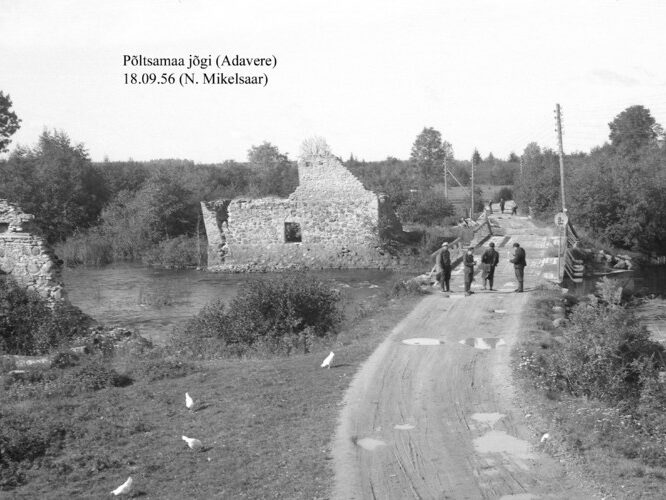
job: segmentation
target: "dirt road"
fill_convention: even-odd
[[[494,282],[499,291],[481,291],[480,276],[476,276],[475,293],[467,298],[462,294],[462,274],[453,275],[454,293],[447,295],[437,292],[426,297],[392,332],[361,368],[347,392],[333,451],[336,475],[333,498],[342,500],[361,499],[513,499],[592,498],[594,494],[579,487],[558,462],[539,451],[541,435],[527,429],[527,418],[515,405],[509,361],[511,347],[520,337],[520,319],[529,291],[540,279],[556,277],[557,261],[546,257],[547,248],[555,242],[549,230],[537,229],[527,218],[494,215],[507,237],[494,237],[501,258]],[[516,282],[507,254],[516,240],[526,249],[528,265],[525,280],[526,293],[513,293]]]

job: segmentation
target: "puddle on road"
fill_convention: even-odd
[[[385,446],[387,444],[380,440],[375,439],[371,438],[362,438],[357,441],[358,445],[367,450],[372,451],[381,446]]]
[[[538,500],[540,497],[536,495],[529,493],[522,493],[520,494],[516,494],[504,495],[499,498],[499,500]]]
[[[460,344],[467,345],[478,349],[487,350],[494,349],[498,347],[505,346],[506,342],[501,338],[470,338],[459,341]]]
[[[415,426],[411,424],[396,424],[394,427],[394,429],[399,430],[411,430],[415,428]]]
[[[516,282],[507,282],[501,287],[504,289],[512,288],[516,288],[517,284]]]
[[[402,340],[402,343],[409,345],[429,346],[436,345],[440,345],[444,342],[437,339],[431,338],[412,338],[410,339],[406,339]]]
[[[476,413],[471,415],[471,418],[476,421],[482,423],[489,425],[492,428],[497,422],[505,416],[505,414],[494,412],[496,413]]]
[[[477,452],[482,454],[489,453],[504,453],[519,459],[531,459],[536,458],[535,454],[530,451],[530,446],[528,442],[517,438],[502,431],[492,430],[478,438],[474,439],[474,446]]]

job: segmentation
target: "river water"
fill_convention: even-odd
[[[250,279],[257,279],[271,274],[240,274],[210,273],[193,270],[169,270],[153,268],[144,265],[115,264],[110,266],[66,268],[63,272],[63,279],[70,301],[86,313],[107,326],[118,326],[131,329],[158,343],[163,343],[174,329],[181,327],[205,305],[219,297],[228,303],[235,296],[241,284]],[[330,282],[333,287],[341,291],[345,308],[349,311],[355,305],[387,288],[402,274],[388,271],[354,269],[317,271],[311,273],[319,278]]]
[[[645,298],[645,303],[636,309],[637,315],[650,331],[655,339],[666,343],[666,266],[650,266],[638,271],[623,272],[607,275],[632,293]],[[582,295],[594,292],[597,283],[601,277],[585,278],[585,282],[570,289],[570,291],[576,294]]]

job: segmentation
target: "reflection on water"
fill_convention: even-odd
[[[272,274],[239,274],[209,273],[192,270],[169,270],[152,268],[142,265],[116,264],[111,266],[67,269],[63,270],[63,277],[70,301],[100,322],[109,326],[120,326],[132,329],[157,342],[163,342],[175,327],[181,327],[206,304],[218,298],[228,302],[234,297],[241,283],[251,279],[256,279]],[[344,303],[353,304],[378,293],[400,275],[389,271],[355,269],[317,271],[311,272],[320,279],[332,281],[332,286],[341,290]]]

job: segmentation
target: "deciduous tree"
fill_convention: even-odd
[[[417,137],[412,147],[410,159],[416,163],[426,180],[430,180],[436,172],[443,170],[443,164],[444,158],[453,158],[453,152],[450,143],[443,141],[440,132],[431,127],[424,129]]]
[[[635,158],[639,150],[643,147],[653,142],[663,133],[661,127],[652,116],[649,110],[641,105],[635,105],[626,109],[616,116],[614,120],[609,123],[611,143],[620,154]]]
[[[20,127],[20,120],[17,116],[14,111],[11,110],[12,104],[9,94],[6,95],[0,90],[0,153],[7,152],[7,147],[10,142],[10,138]]]

